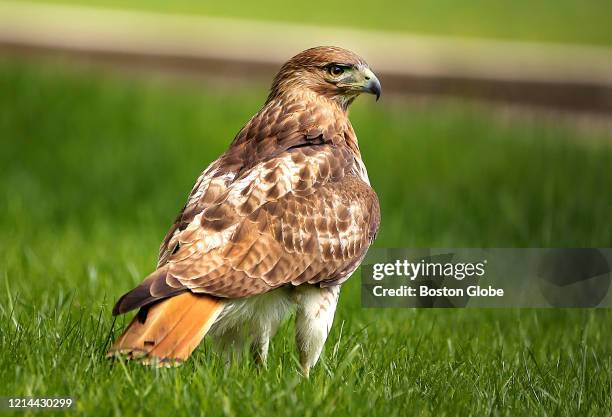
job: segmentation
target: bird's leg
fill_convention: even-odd
[[[270,339],[274,337],[279,326],[290,310],[292,306],[290,289],[281,288],[253,298],[249,306],[248,311],[249,326],[251,333],[251,351],[256,364],[265,368],[268,354]]]
[[[296,343],[299,354],[302,371],[308,377],[310,369],[317,363],[325,342],[332,325],[338,299],[340,287],[338,286],[323,288],[307,285],[303,285],[295,288],[295,300],[297,305],[296,324]]]
[[[257,333],[253,337],[251,345],[251,350],[255,363],[259,366],[265,368],[267,360],[268,355],[269,345],[270,338],[272,334],[272,328],[271,323],[267,323],[261,327]]]

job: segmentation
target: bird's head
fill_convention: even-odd
[[[322,46],[306,50],[295,56],[284,64],[275,78],[270,93],[269,100],[302,89],[306,89],[335,101],[344,109],[360,94],[364,92],[374,94],[378,100],[381,93],[381,86],[378,79],[362,58],[350,51],[342,48],[330,46]]]

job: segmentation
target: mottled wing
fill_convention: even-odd
[[[172,288],[187,288],[192,291],[233,298],[259,294],[286,284],[338,282],[351,273],[362,259],[378,228],[379,216],[378,200],[373,190],[355,174],[353,156],[348,150],[328,145],[320,145],[293,149],[250,170],[247,175],[231,184],[217,201],[198,215],[178,236],[179,247],[169,258],[165,281]]]
[[[176,249],[179,235],[196,216],[217,200],[220,196],[237,177],[243,176],[256,165],[274,158],[289,149],[309,145],[331,143],[344,139],[337,134],[343,128],[336,123],[337,117],[326,108],[306,107],[300,97],[296,97],[291,101],[278,101],[269,103],[249,121],[236,136],[230,149],[208,167],[200,176],[196,182],[184,207],[179,214],[160,246],[158,268],[165,264]]]

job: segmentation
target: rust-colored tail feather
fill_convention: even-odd
[[[108,352],[107,357],[123,356],[129,359],[138,359],[145,364],[155,364],[165,366],[174,365],[186,359],[198,345],[208,331],[222,309],[223,303],[220,299],[205,295],[196,295],[189,292],[185,292],[173,297],[157,302],[150,307],[143,322],[141,313],[135,317],[121,336],[117,339]]]

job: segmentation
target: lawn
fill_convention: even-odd
[[[349,3],[318,0],[288,3],[280,0],[261,0],[256,2],[240,1],[225,1],[219,2],[195,0],[176,0],[172,2],[157,0],[35,0],[41,2],[63,3],[167,12],[292,22],[322,25],[333,27],[351,27],[382,30],[405,31],[425,34],[558,42],[585,43],[612,45],[612,32],[610,24],[612,13],[612,3],[608,0],[591,0],[587,3],[579,0],[517,0],[510,2],[478,0],[459,1],[381,0],[374,3],[367,0],[354,0]]]
[[[472,415],[606,416],[612,407],[611,313],[607,310],[390,310],[361,309],[358,273],[345,285],[325,356],[307,381],[298,376],[290,321],[274,339],[268,369],[259,371],[246,361],[228,365],[205,345],[184,366],[174,369],[151,369],[132,364],[111,364],[103,358],[111,334],[116,335],[127,319],[121,317],[113,327],[110,310],[115,299],[142,279],[154,267],[158,244],[200,171],[227,146],[234,134],[262,104],[266,87],[162,80],[71,68],[49,60],[31,63],[1,59],[0,70],[0,395],[69,396],[77,398],[77,415],[296,416],[449,416]],[[421,104],[383,97],[379,104],[365,96],[355,104],[352,116],[372,182],[382,201],[382,226],[377,247],[517,247],[612,246],[612,143],[610,134],[537,118],[504,118],[479,106],[452,101]]]

